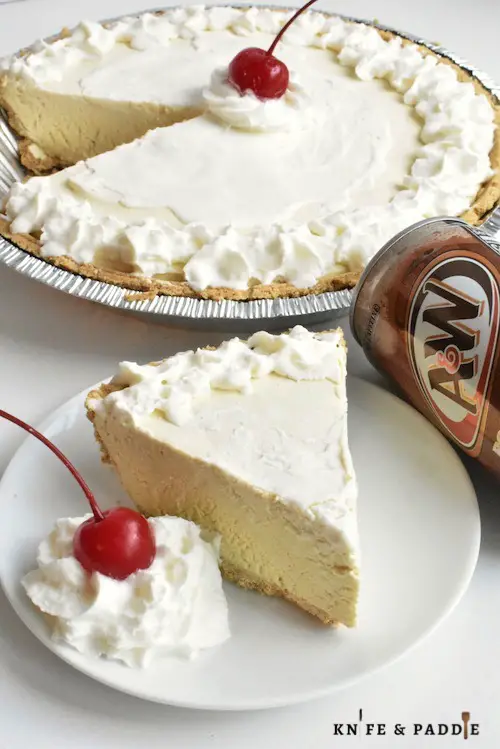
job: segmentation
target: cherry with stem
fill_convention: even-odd
[[[285,64],[274,56],[274,50],[288,29],[300,15],[316,2],[316,0],[310,0],[301,7],[283,26],[273,41],[268,50],[253,47],[244,49],[237,54],[229,65],[228,74],[228,81],[241,95],[251,92],[258,98],[263,100],[281,98],[287,90],[289,82],[289,70]]]
[[[141,514],[125,507],[116,507],[103,512],[86,482],[68,458],[48,439],[36,429],[10,413],[0,409],[0,417],[9,421],[32,435],[48,448],[65,465],[79,485],[88,500],[93,515],[79,526],[74,537],[74,555],[88,573],[99,572],[104,575],[121,581],[141,569],[147,569],[153,561],[156,549],[155,542],[149,523]]]

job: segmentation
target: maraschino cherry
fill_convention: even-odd
[[[39,440],[59,458],[72,474],[81,487],[89,502],[93,516],[80,525],[74,536],[74,556],[88,573],[97,572],[114,579],[123,580],[139,570],[148,568],[153,561],[156,550],[155,541],[148,521],[139,513],[124,507],[118,507],[102,512],[87,484],[73,465],[55,445],[34,428],[7,412],[0,410],[0,417],[6,419],[20,427]]]
[[[245,48],[236,55],[229,66],[228,82],[242,94],[252,92],[258,99],[277,99],[283,96],[287,89],[289,82],[289,72],[287,66],[273,55],[274,50],[285,32],[298,17],[317,0],[310,0],[295,13],[282,28],[267,51],[259,48]]]

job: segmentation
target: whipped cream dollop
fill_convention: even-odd
[[[183,425],[193,418],[198,404],[207,399],[212,390],[229,390],[247,393],[252,391],[252,381],[273,373],[294,380],[329,380],[336,383],[341,382],[345,372],[345,351],[340,333],[335,331],[328,334],[315,334],[300,326],[296,326],[287,334],[273,335],[263,331],[254,334],[246,341],[237,338],[224,342],[217,350],[201,349],[179,353],[155,365],[141,365],[129,362],[122,362],[113,383],[128,386],[93,404],[96,409],[118,407],[135,417],[157,412],[176,425]]]
[[[255,148],[256,139],[275,139],[270,155],[282,139],[288,155],[269,156],[262,147],[261,158],[240,171],[228,189],[228,167],[233,152],[222,144],[210,151],[214,136],[206,116],[167,129],[192,128],[188,146],[172,149],[171,174],[187,176],[183,187],[170,188],[169,218],[152,209],[149,216],[121,210],[124,198],[118,195],[116,215],[108,215],[109,204],[75,194],[54,177],[37,178],[13,187],[5,208],[15,233],[41,232],[42,253],[45,257],[70,256],[78,262],[95,262],[96,253],[103,250],[132,272],[149,276],[180,275],[198,292],[216,286],[246,291],[250,284],[285,281],[299,288],[309,288],[327,274],[362,270],[370,258],[396,233],[419,220],[440,215],[459,215],[468,210],[483,182],[492,175],[489,156],[495,133],[494,111],[487,98],[476,92],[473,83],[460,81],[454,68],[399,38],[384,40],[374,28],[314,12],[302,15],[284,36],[282,60],[293,53],[293,71],[304,54],[325,50],[362,82],[384,80],[400,98],[398,105],[411,107],[421,127],[420,140],[404,163],[403,175],[385,200],[386,169],[393,167],[396,135],[376,130],[387,116],[387,107],[367,122],[372,138],[350,120],[345,127],[344,104],[329,113],[323,133],[340,134],[338,153],[349,165],[331,159],[331,141],[327,145],[328,158],[324,158],[324,140],[311,141],[318,128],[292,128],[293,123],[305,123],[304,102],[299,91],[294,105],[284,102],[274,109],[247,96],[235,98],[224,89],[223,73],[217,73],[205,93],[205,103],[220,124]],[[69,36],[28,56],[3,63],[9,74],[45,79],[60,76],[91,57],[104,58],[121,45],[149,51],[178,40],[189,40],[195,54],[202,49],[207,32],[229,31],[228,40],[245,36],[245,46],[260,46],[281,28],[288,15],[279,10],[194,7],[123,20],[108,27],[86,23]],[[255,200],[265,219],[248,220],[250,202],[244,192],[237,206],[232,202],[244,187],[251,188],[266,163],[272,164]],[[293,186],[301,199],[290,197],[288,216],[279,202]],[[310,103],[313,123],[321,113],[322,103],[317,96]],[[130,169],[120,182],[136,186],[141,177]],[[208,153],[219,166],[199,172]],[[198,214],[221,216],[224,204],[229,220],[201,219]],[[306,70],[316,70],[309,64],[300,71],[302,85],[310,95],[310,82],[302,79]],[[275,188],[278,162],[284,169],[279,188]],[[338,90],[333,88],[324,101],[337,102]],[[289,144],[292,136],[304,142],[297,151]],[[313,170],[304,152],[318,156]],[[199,182],[198,198],[187,188]],[[242,147],[237,152],[239,160],[251,151]],[[331,196],[322,202],[314,190]],[[353,170],[352,181],[341,182]],[[373,190],[364,198],[364,186]],[[306,199],[304,184],[312,195]],[[182,165],[174,161],[182,153]],[[268,218],[275,206],[276,217]]]
[[[49,536],[40,544],[37,556],[37,568],[23,577],[22,584],[34,605],[47,616],[54,638],[67,644],[86,655],[101,656],[122,662],[131,667],[144,667],[158,657],[171,655],[192,658],[202,650],[222,643],[229,638],[228,612],[218,565],[219,540],[206,538],[194,523],[175,517],[161,517],[148,519],[156,539],[156,556],[151,566],[119,581],[95,572],[89,576],[73,555],[73,538],[76,530],[90,515],[79,518],[66,518],[58,520]]]
[[[228,80],[228,68],[224,67],[213,71],[209,87],[204,90],[203,95],[204,100],[211,114],[232,127],[252,131],[269,132],[289,130],[304,125],[304,119],[310,110],[311,101],[304,88],[300,85],[294,72],[290,71],[289,85],[284,95],[280,98],[261,100],[250,91],[243,94],[239,93]]]

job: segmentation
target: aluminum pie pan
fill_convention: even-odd
[[[223,300],[218,301],[197,298],[159,295],[151,299],[129,301],[128,296],[136,292],[125,287],[88,278],[54,265],[46,260],[30,254],[5,238],[0,237],[0,262],[27,277],[75,297],[94,302],[150,321],[191,327],[253,329],[263,326],[276,329],[288,327],[295,324],[316,324],[348,315],[353,296],[353,289],[294,297],[245,301]],[[392,33],[426,48],[457,65],[474,78],[500,103],[500,87],[486,74],[441,46],[415,36],[373,21],[332,13],[348,21],[367,24],[379,30]],[[13,182],[25,177],[25,171],[19,160],[17,140],[0,109],[0,200],[4,197]],[[500,234],[500,212],[497,208],[482,225],[482,229],[487,235],[498,238]],[[120,16],[103,21],[112,23],[126,16]],[[152,9],[152,12],[169,9],[164,7]],[[58,36],[46,37],[47,43]],[[279,10],[295,10],[279,6]]]

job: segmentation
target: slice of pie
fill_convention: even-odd
[[[315,12],[305,13],[289,28],[275,52],[290,70],[290,82],[283,98],[262,100],[250,93],[242,95],[228,81],[228,64],[245,47],[268,48],[290,14],[280,9],[195,7],[124,19],[108,25],[84,23],[62,37],[0,64],[0,103],[22,140],[22,158],[31,171],[66,168],[54,175],[38,177],[13,185],[6,199],[0,232],[23,248],[69,270],[144,293],[240,300],[294,296],[352,287],[371,256],[396,233],[419,220],[438,215],[461,215],[476,224],[500,197],[498,119],[500,109],[494,97],[472,76],[426,49],[366,25]]]
[[[87,407],[104,460],[114,467],[122,484],[141,512],[153,516],[168,514],[181,516],[221,535],[221,568],[227,579],[269,595],[283,596],[328,624],[355,625],[358,593],[359,552],[356,513],[357,486],[347,439],[346,354],[341,330],[314,334],[298,326],[288,334],[257,333],[247,341],[233,339],[216,348],[186,352],[147,366],[123,362],[115,379],[88,394]]]

